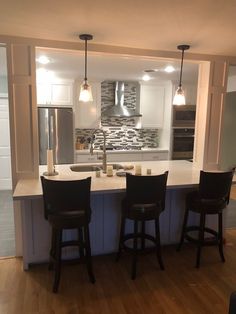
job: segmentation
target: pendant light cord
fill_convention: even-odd
[[[84,80],[87,81],[87,39],[85,39],[85,76]]]
[[[182,75],[183,65],[184,53],[184,49],[182,49],[182,54],[181,65],[180,76],[179,83],[179,87],[182,87]]]

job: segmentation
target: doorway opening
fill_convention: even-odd
[[[7,63],[6,48],[4,44],[0,44],[0,135],[1,133],[0,140],[0,258],[6,257],[15,256],[15,233],[14,214],[12,192],[12,183],[11,160],[10,130],[9,123],[9,107],[8,94]]]

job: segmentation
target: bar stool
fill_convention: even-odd
[[[136,279],[136,274],[137,254],[143,251],[151,250],[155,249],[161,270],[164,270],[164,265],[162,260],[161,251],[160,238],[159,217],[161,213],[165,208],[165,201],[166,185],[168,174],[167,170],[164,174],[153,176],[137,176],[126,173],[126,195],[122,203],[121,220],[121,224],[119,242],[119,247],[117,255],[117,262],[120,257],[122,249],[132,252],[133,257],[132,266],[131,278]],[[145,232],[145,222],[153,219],[155,223],[155,237]],[[126,219],[132,220],[134,224],[134,233],[125,234],[125,227]],[[145,243],[146,239],[156,244],[154,248],[146,248]],[[131,239],[133,240],[133,247],[129,247],[125,242]],[[141,240],[141,248],[138,247],[138,240]],[[139,224],[141,224],[141,231],[138,230]]]
[[[198,190],[191,192],[186,196],[186,205],[181,236],[177,251],[180,251],[182,245],[185,239],[196,244],[197,246],[196,268],[199,268],[202,246],[218,245],[220,257],[223,263],[225,260],[223,252],[223,241],[222,214],[223,210],[227,205],[229,201],[230,189],[231,187],[234,170],[227,172],[210,172],[200,171],[200,181]],[[218,214],[218,232],[205,226],[206,215],[214,215]],[[187,226],[188,216],[190,211],[200,214],[200,222],[199,226]],[[198,230],[198,236],[196,239],[188,233]],[[213,237],[209,239],[204,238],[205,232],[213,236]]]
[[[49,269],[55,269],[53,288],[53,292],[57,293],[60,280],[61,268],[61,263],[68,263],[75,262],[85,257],[89,278],[92,284],[95,282],[92,266],[91,257],[90,239],[89,234],[89,224],[91,219],[90,196],[91,177],[82,180],[66,181],[46,179],[45,177],[41,177],[42,189],[43,189],[44,209],[45,218],[48,220],[52,228],[51,244]],[[62,248],[70,246],[79,246],[79,258],[75,258],[72,260],[62,260],[61,256]],[[67,229],[77,229],[78,236],[76,240],[66,241],[63,240],[63,230]]]

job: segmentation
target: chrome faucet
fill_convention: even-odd
[[[95,129],[92,134],[91,138],[90,154],[93,155],[93,149],[94,137],[95,133],[101,132],[103,135],[104,140],[103,145],[103,153],[102,157],[98,157],[98,159],[102,159],[103,165],[103,173],[106,173],[107,167],[107,163],[106,146],[106,134],[104,130],[100,129]]]

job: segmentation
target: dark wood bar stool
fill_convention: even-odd
[[[91,257],[90,239],[89,234],[89,224],[91,219],[90,196],[91,177],[81,180],[70,181],[52,180],[41,177],[42,186],[43,190],[44,208],[45,217],[49,222],[52,228],[52,233],[49,269],[55,269],[53,292],[57,293],[60,280],[61,268],[61,263],[68,263],[75,262],[85,257],[89,278],[92,284],[95,282],[92,266]],[[68,260],[62,261],[62,248],[69,246],[78,246],[79,250],[79,257],[72,260]],[[78,236],[76,240],[67,241],[63,241],[63,230],[67,229],[77,229]]]
[[[162,260],[161,251],[160,238],[159,217],[161,213],[165,208],[165,201],[166,187],[168,172],[163,173],[165,174],[154,176],[137,176],[129,174],[126,175],[126,196],[122,202],[121,225],[119,243],[119,247],[117,255],[117,260],[119,259],[122,249],[132,252],[133,257],[131,278],[136,279],[136,274],[137,254],[143,251],[151,250],[155,249],[160,267],[164,271],[164,265]],[[145,232],[145,221],[155,220],[155,237],[150,235]],[[134,233],[125,234],[125,227],[126,219],[132,220],[134,224]],[[151,241],[155,244],[155,248],[146,248],[145,241],[147,240]],[[129,247],[126,242],[132,239],[133,241],[133,247]],[[140,247],[138,247],[138,240],[142,241]],[[141,231],[138,230],[139,224],[141,225]]]
[[[200,171],[200,181],[198,190],[191,192],[186,196],[186,205],[180,242],[176,251],[179,251],[185,239],[196,244],[197,246],[197,250],[196,267],[199,269],[201,252],[203,246],[218,245],[220,256],[223,263],[225,260],[223,252],[223,241],[222,214],[223,210],[227,205],[229,201],[230,189],[231,187],[234,170],[227,172],[208,172]],[[218,214],[218,232],[205,226],[206,215],[214,215]],[[200,214],[200,224],[197,226],[187,226],[188,216],[190,211]],[[198,231],[198,237],[195,238],[189,234],[194,231]],[[211,235],[210,239],[205,238],[205,232]]]

